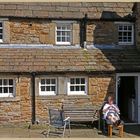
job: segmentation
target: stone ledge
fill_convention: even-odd
[[[0,102],[16,102],[20,101],[20,97],[0,97]]]
[[[88,99],[91,97],[88,95],[54,95],[50,96],[36,96],[36,99],[39,100],[46,100],[49,99],[47,100],[52,99],[62,99],[60,98],[65,99]]]

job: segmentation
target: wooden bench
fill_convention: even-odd
[[[73,106],[67,106],[63,105],[62,109],[63,109],[65,116],[66,117],[70,117],[70,121],[73,122],[90,122],[94,123],[92,122],[97,121],[99,120],[98,111],[98,110],[94,108],[96,107],[90,106],[85,107],[75,106],[77,105]]]

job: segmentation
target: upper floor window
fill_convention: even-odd
[[[118,40],[120,45],[133,45],[134,43],[134,29],[133,24],[129,23],[121,23],[123,24],[119,24],[118,27]]]
[[[14,85],[14,79],[0,79],[0,97],[13,97],[14,95],[14,91],[15,85],[14,87],[15,83]]]
[[[41,95],[56,95],[57,89],[57,79],[55,78],[42,78],[40,81],[40,87],[39,85],[40,91],[39,90],[40,94]]]
[[[3,42],[3,22],[0,22],[0,42]]]
[[[67,23],[63,22],[65,23],[57,23],[56,30],[56,44],[61,45],[70,45],[71,43],[72,36],[71,38],[72,34],[72,27],[71,23]]]
[[[68,94],[71,95],[86,95],[87,93],[87,79],[84,77],[71,77],[70,79],[69,77],[68,84]]]

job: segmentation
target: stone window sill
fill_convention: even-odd
[[[18,97],[0,97],[0,102],[15,102],[20,101],[20,98]]]

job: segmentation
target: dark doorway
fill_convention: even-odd
[[[119,77],[118,88],[118,106],[120,109],[121,117],[125,122],[130,123],[137,122],[137,110],[136,112],[137,106],[136,95],[137,90],[136,83],[137,77],[133,76],[128,76],[130,77],[125,76],[121,76]]]

